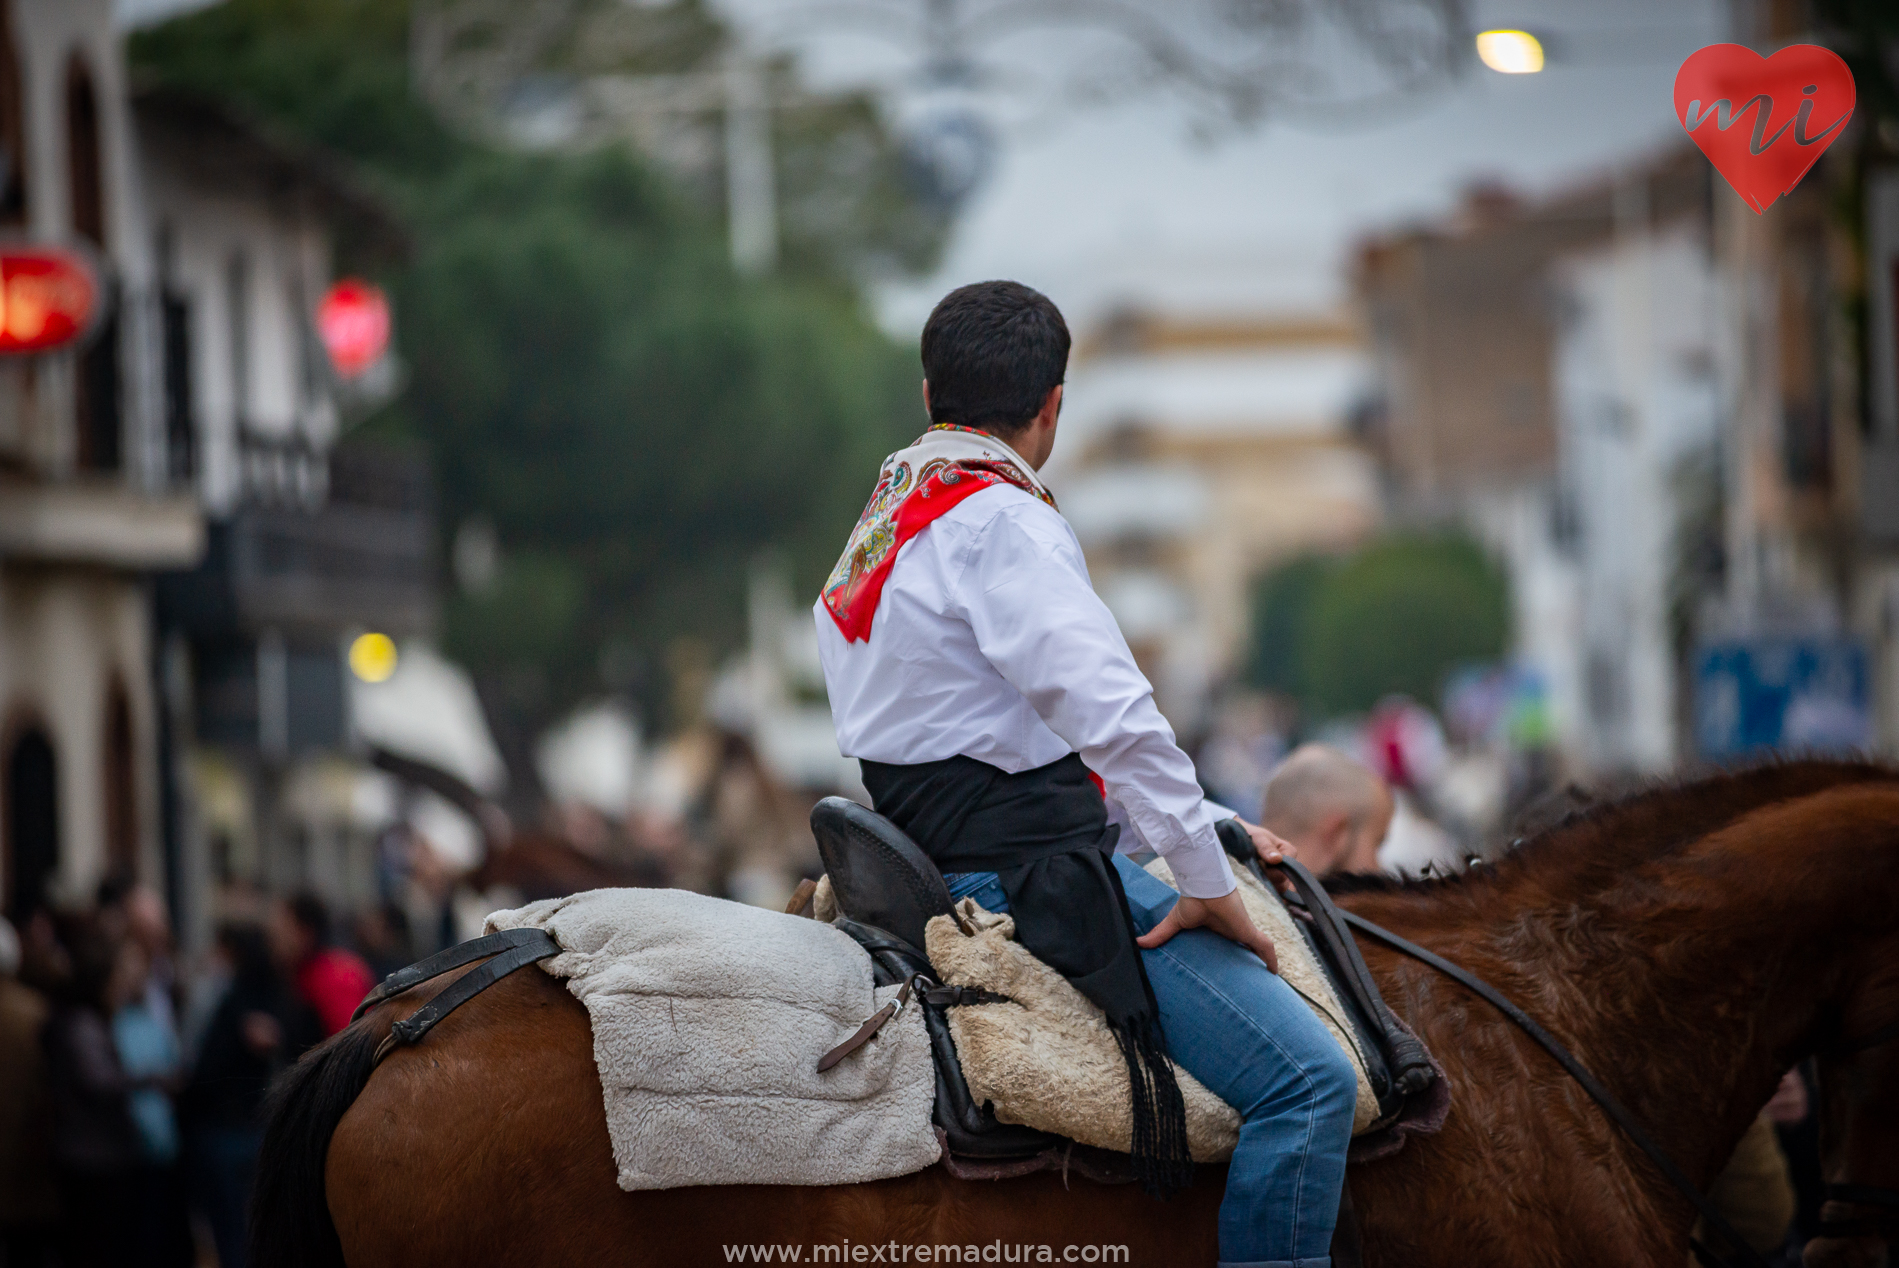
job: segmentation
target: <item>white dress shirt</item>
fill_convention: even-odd
[[[1201,898],[1221,897],[1236,888],[1233,874],[1213,829],[1217,818],[1110,612],[1092,589],[1081,549],[1070,526],[1054,509],[1019,488],[999,483],[968,497],[904,543],[887,577],[867,641],[847,642],[821,600],[814,609],[821,657],[840,750],[849,757],[894,764],[920,764],[964,754],[1015,774],[1077,753],[1106,786],[1110,821],[1123,824],[1120,853],[1149,849],[1166,858],[1182,893]]]

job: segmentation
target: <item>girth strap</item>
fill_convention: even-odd
[[[523,928],[489,936],[449,949],[463,954],[453,962],[437,968],[432,964],[448,955],[434,957],[390,978],[391,983],[405,974],[428,970],[419,980],[427,980],[486,954],[494,957],[462,976],[406,1019],[396,1021],[374,1056],[378,1065],[395,1047],[415,1044],[450,1013],[516,970],[560,953],[561,948],[545,930]],[[417,984],[411,980],[402,989]]]
[[[1482,997],[1545,1049],[1641,1150],[1650,1158],[1667,1181],[1693,1204],[1709,1227],[1729,1242],[1740,1262],[1751,1268],[1768,1268],[1765,1260],[1733,1228],[1712,1203],[1637,1122],[1633,1115],[1561,1044],[1524,1011],[1483,980],[1454,963],[1355,914],[1341,909],[1340,913],[1351,926],[1428,965]],[[1691,1248],[1703,1263],[1721,1265],[1726,1262],[1700,1241],[1690,1237]]]

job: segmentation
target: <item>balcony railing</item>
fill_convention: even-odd
[[[326,456],[306,451],[257,465],[292,477],[281,487],[286,496],[265,501],[254,497],[231,516],[210,526],[207,559],[194,573],[167,581],[164,594],[168,616],[197,636],[234,639],[274,629],[339,635],[352,627],[372,628],[399,635],[425,630],[433,620],[435,600],[434,525],[426,466],[418,459],[382,450],[347,448]],[[326,490],[321,504],[311,508],[306,500],[313,484]]]

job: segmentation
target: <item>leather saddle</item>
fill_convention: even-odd
[[[812,809],[811,824],[840,912],[835,926],[859,942],[871,956],[876,985],[905,983],[918,973],[935,975],[924,950],[926,923],[936,916],[952,914],[953,902],[940,872],[919,847],[888,819],[846,798],[826,797]],[[1296,889],[1295,920],[1330,977],[1363,1057],[1382,1123],[1395,1117],[1411,1098],[1427,1091],[1437,1076],[1427,1050],[1396,1019],[1383,1000],[1347,926],[1326,892],[1303,866],[1290,860],[1284,867]],[[934,1117],[954,1154],[981,1159],[1022,1158],[1067,1145],[1066,1138],[997,1120],[987,1105],[973,1102],[951,1038],[944,1006],[923,997],[920,1001],[935,1060],[936,1090]],[[1222,845],[1237,862],[1265,881],[1248,835],[1235,820],[1216,825]]]
[[[826,797],[813,808],[810,823],[841,914],[834,925],[860,943],[871,956],[876,986],[906,982],[919,972],[935,976],[924,951],[926,925],[932,917],[952,914],[953,902],[939,870],[913,841],[888,819],[846,798]],[[1064,1138],[1019,1125],[1000,1123],[986,1104],[976,1104],[971,1097],[950,1034],[944,1007],[919,998],[935,1062],[934,1118],[953,1154],[980,1159],[1025,1159],[1066,1143]]]

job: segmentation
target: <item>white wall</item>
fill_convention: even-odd
[[[321,451],[333,441],[337,427],[335,408],[324,393],[311,400],[303,390],[302,350],[310,314],[328,284],[330,265],[326,234],[314,221],[270,204],[260,195],[205,189],[168,164],[162,147],[148,146],[143,160],[155,235],[166,234],[171,244],[165,284],[189,303],[194,409],[199,428],[199,491],[210,514],[223,515],[233,510],[246,488],[239,460],[240,416],[252,435],[270,441],[304,440]],[[248,362],[241,409],[236,380],[231,261],[241,253],[244,261]]]
[[[1579,620],[1574,651],[1583,680],[1583,757],[1595,769],[1666,770],[1677,759],[1677,676],[1669,622],[1670,584],[1682,507],[1675,478],[1685,458],[1713,443],[1717,431],[1713,355],[1714,280],[1701,235],[1686,222],[1652,232],[1627,233],[1598,249],[1571,257],[1557,271],[1567,313],[1557,343],[1555,373],[1560,479],[1576,516]]]
[[[1460,507],[1465,525],[1502,563],[1510,579],[1512,660],[1537,673],[1544,682],[1556,745],[1567,761],[1583,760],[1586,721],[1576,632],[1580,623],[1579,569],[1552,532],[1556,519],[1556,489],[1548,481],[1474,491],[1465,495]]]
[[[1335,436],[1343,433],[1345,416],[1371,379],[1367,355],[1357,347],[1314,345],[1106,355],[1072,369],[1061,421],[1061,447],[1068,458],[1106,432],[1127,421],[1154,425],[1174,433],[1261,436]],[[1057,453],[1055,470],[1059,473],[1065,455]]]

